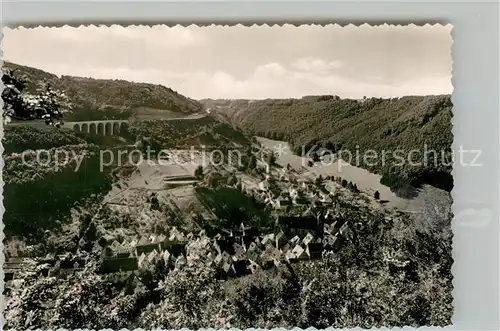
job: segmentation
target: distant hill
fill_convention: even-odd
[[[129,130],[134,135],[138,137],[149,137],[156,141],[163,148],[188,148],[201,146],[212,147],[227,147],[236,146],[243,147],[248,146],[252,143],[243,135],[241,131],[227,124],[221,122],[211,116],[201,117],[203,118],[191,119],[184,119],[148,121],[131,121]]]
[[[416,161],[423,161],[423,149],[426,144],[428,150],[436,150],[438,157],[434,159],[430,156],[426,165],[409,166],[407,161],[403,166],[397,166],[393,157],[387,156],[384,163],[372,165],[365,163],[361,157],[360,166],[369,170],[383,175],[383,184],[394,188],[409,183],[417,186],[425,182],[450,191],[452,187],[451,166],[442,162],[441,151],[445,152],[445,158],[450,158],[452,139],[452,104],[450,95],[424,96],[410,96],[389,99],[369,98],[364,100],[342,99],[337,96],[309,96],[298,99],[234,100],[217,100],[207,99],[199,101],[216,117],[242,129],[246,133],[289,142],[296,154],[302,154],[302,147],[307,151],[314,145],[333,150],[349,150],[354,154],[358,148],[362,156],[363,151],[373,150],[380,154],[384,151],[393,152],[400,149],[405,158],[411,150],[417,150],[421,153],[415,152]]]
[[[126,118],[134,114],[138,115],[155,113],[156,118],[160,116],[169,117],[181,116],[201,111],[201,105],[196,101],[186,97],[164,86],[144,83],[138,83],[121,80],[98,79],[68,76],[57,76],[42,70],[9,62],[4,62],[4,67],[14,69],[17,74],[26,76],[29,80],[27,91],[34,91],[45,81],[55,88],[61,90],[69,97],[74,110],[64,118],[68,120],[87,120],[121,118]]]

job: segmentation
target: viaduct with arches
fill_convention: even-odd
[[[126,128],[129,124],[128,120],[99,120],[97,121],[89,121],[67,122],[63,123],[62,127],[68,129],[78,132],[96,135],[108,136],[113,135],[119,135],[120,131]]]

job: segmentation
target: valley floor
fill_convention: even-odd
[[[252,153],[257,159],[256,169],[244,169],[232,163],[211,164],[207,150],[172,149],[176,159],[154,159],[135,165],[125,165],[127,175],[116,174],[111,190],[99,201],[99,210],[92,209],[93,217],[78,216],[70,227],[81,227],[77,252],[54,257],[48,262],[41,257],[30,258],[9,284],[7,322],[10,327],[40,327],[44,323],[70,328],[91,327],[161,327],[165,328],[234,327],[343,327],[385,325],[446,325],[450,317],[451,280],[449,266],[451,255],[449,237],[440,232],[447,221],[448,196],[432,188],[424,188],[414,200],[403,200],[378,183],[378,176],[353,166],[315,165],[309,167],[303,158],[293,155],[284,142],[258,138],[261,145],[272,149],[281,145],[281,154],[274,165],[269,165],[258,151]],[[329,221],[315,234],[309,227],[273,232],[269,230],[277,220],[289,217],[310,221],[322,217]],[[235,235],[242,229],[263,231],[251,236],[251,242],[236,245],[227,250],[221,240],[244,240],[245,236]],[[343,178],[357,185],[357,189],[341,185],[330,176]],[[38,315],[30,317],[25,303],[38,305]],[[256,268],[242,273],[237,268],[244,262]],[[176,253],[172,245],[182,245],[186,255]],[[428,304],[434,299],[445,307],[441,310]],[[319,258],[309,249],[321,245]],[[113,264],[134,263],[125,270]],[[380,191],[380,200],[373,197],[374,190]],[[418,308],[409,302],[418,297]],[[99,320],[101,312],[106,311],[106,319]],[[48,275],[37,277],[38,273],[46,271]],[[84,320],[72,318],[84,314]],[[201,164],[203,173],[196,174]],[[262,266],[273,264],[271,270]],[[72,267],[61,267],[68,262]]]

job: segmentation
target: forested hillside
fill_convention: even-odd
[[[223,146],[227,147],[234,146],[245,146],[251,143],[240,131],[235,129],[229,125],[218,121],[210,116],[201,118],[195,119],[166,120],[164,121],[131,121],[129,129],[132,135],[139,137],[150,137],[153,141],[157,142],[158,148],[187,147],[204,145],[208,147],[219,147]]]
[[[304,147],[306,152],[314,145],[334,151],[349,150],[354,154],[358,148],[361,156],[366,150],[374,150],[378,155],[378,164],[367,164],[360,158],[359,166],[383,175],[382,182],[394,189],[405,184],[419,185],[425,182],[447,190],[452,188],[451,166],[450,159],[452,138],[452,104],[450,95],[410,96],[400,98],[386,99],[373,98],[361,100],[341,99],[336,96],[310,96],[298,99],[236,100],[201,100],[202,104],[214,113],[250,134],[263,136],[274,139],[285,140],[290,143],[295,153],[302,154]],[[402,151],[395,154],[402,156],[407,160],[408,153],[413,150],[418,150],[411,155],[415,165],[409,165],[407,161],[402,165],[398,165],[393,153],[398,150]],[[424,165],[424,149],[428,151],[435,150],[437,157],[430,153]],[[383,163],[381,156],[385,150],[387,154]]]
[[[26,91],[33,92],[39,87],[40,83],[45,81],[53,87],[65,93],[68,97],[73,106],[73,111],[65,116],[65,120],[82,120],[79,115],[84,112],[87,117],[96,113],[102,112],[102,118],[121,118],[130,116],[131,111],[144,108],[161,110],[168,114],[173,113],[192,113],[200,111],[200,103],[183,96],[169,88],[159,85],[131,82],[122,80],[98,79],[68,76],[58,76],[41,70],[4,61],[4,67],[15,70],[15,75],[25,76],[28,80]]]
[[[48,126],[42,129],[39,129],[27,126],[18,126],[16,127],[5,127],[4,135],[2,142],[4,149],[4,155],[9,155],[13,153],[21,153],[28,150],[50,149],[60,147],[67,145],[75,145],[84,143],[86,141],[73,132],[60,129],[52,126]]]

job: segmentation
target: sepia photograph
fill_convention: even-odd
[[[452,197],[454,165],[473,166],[482,152],[452,145],[452,25],[284,25],[225,26],[167,25],[4,28],[2,44],[2,143],[3,147],[4,329],[98,329],[303,328],[442,327],[450,325],[453,312]]]

